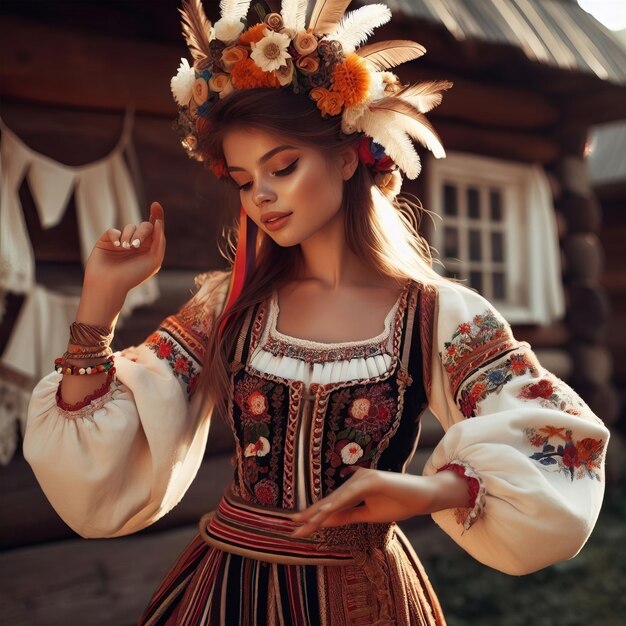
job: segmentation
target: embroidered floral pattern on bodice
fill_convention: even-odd
[[[286,386],[244,373],[236,380],[234,388],[234,414],[238,440],[244,455],[239,460],[241,466],[243,483],[248,499],[256,499],[260,504],[278,507],[281,490],[279,485],[282,468],[282,452],[285,446],[284,410],[286,405],[285,398],[289,395]]]
[[[398,392],[397,386],[387,382],[372,385],[353,387],[343,389],[333,394],[327,416],[326,439],[323,474],[325,486],[330,491],[351,475],[351,466],[371,467],[378,445],[390,427],[397,410],[395,396]]]

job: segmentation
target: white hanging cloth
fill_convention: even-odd
[[[0,148],[0,288],[16,293],[28,293],[34,285],[35,258],[27,230],[18,190],[26,176],[41,224],[44,229],[55,227],[62,220],[70,195],[75,192],[77,217],[83,267],[95,243],[107,228],[142,222],[137,196],[123,154],[130,139],[132,115],[127,112],[121,137],[116,146],[109,155],[92,163],[80,166],[66,166],[32,150],[0,120],[2,135]],[[129,291],[119,320],[127,316],[135,307],[152,303],[159,296],[157,281],[153,278]]]
[[[53,370],[54,359],[64,353],[67,348],[69,326],[75,319],[80,297],[63,294],[52,291],[40,285],[35,284],[27,295],[21,307],[7,346],[0,358],[0,454],[0,464],[5,464],[9,462],[17,446],[17,421],[21,432],[24,432],[27,406],[35,383]]]
[[[19,428],[23,433],[28,405],[34,384],[52,370],[54,358],[63,354],[67,347],[69,325],[74,321],[80,298],[35,283],[35,259],[19,196],[20,186],[26,176],[42,228],[47,229],[57,226],[64,214],[70,197],[74,192],[83,267],[100,234],[111,227],[122,227],[128,223],[138,224],[142,219],[135,190],[123,154],[130,140],[132,116],[127,112],[124,122],[124,129],[117,145],[108,156],[89,164],[74,167],[62,164],[32,150],[0,120],[2,135],[0,146],[0,296],[6,291],[23,294],[25,298],[13,328],[6,348],[0,358],[0,465],[7,465],[17,448]],[[160,293],[154,277],[128,292],[118,320],[118,328],[135,307],[153,303]],[[0,321],[4,315],[0,301]]]

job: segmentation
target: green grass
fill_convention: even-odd
[[[449,626],[623,626],[626,621],[626,489],[622,478],[619,485],[608,486],[602,511],[591,537],[578,556],[530,575],[519,577],[508,576],[482,565],[465,553],[437,557],[429,560],[426,567],[440,600]]]

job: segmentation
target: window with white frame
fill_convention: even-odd
[[[437,266],[444,275],[459,279],[485,296],[512,323],[547,323],[563,314],[562,290],[557,236],[551,195],[545,175],[539,167],[461,153],[449,153],[445,160],[430,159],[428,170],[428,208],[440,216],[429,238],[444,266]]]

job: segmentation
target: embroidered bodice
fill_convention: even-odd
[[[243,347],[233,360],[231,425],[237,444],[237,468],[234,479],[234,492],[254,504],[300,510],[332,491],[346,480],[355,466],[401,471],[413,449],[406,446],[407,436],[412,444],[416,441],[420,410],[427,406],[421,373],[421,350],[418,340],[412,344],[412,330],[418,306],[419,287],[409,282],[386,317],[383,331],[371,339],[340,344],[328,344],[289,337],[277,331],[278,307],[276,294],[257,308],[242,331],[238,345]],[[411,351],[418,369],[416,382],[409,373]],[[409,396],[410,409],[419,408],[404,419],[405,395]],[[409,319],[409,332],[403,332]],[[403,437],[395,440],[399,429]]]

